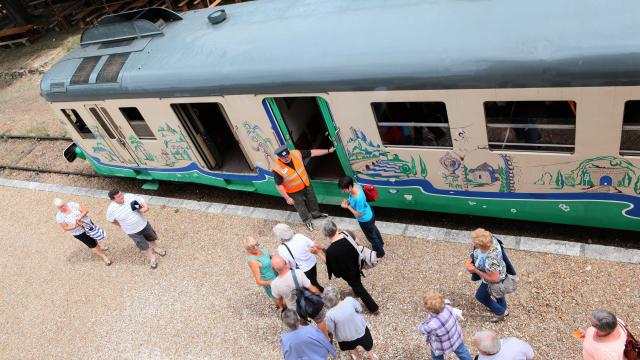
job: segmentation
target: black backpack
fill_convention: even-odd
[[[296,294],[296,310],[299,316],[303,319],[315,318],[322,310],[324,306],[324,303],[320,296],[313,293],[305,288],[300,287],[296,276],[295,269],[291,269],[292,275],[293,280],[296,288],[295,290]]]

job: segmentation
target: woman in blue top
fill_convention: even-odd
[[[248,237],[242,241],[247,252],[247,262],[251,270],[257,284],[258,285],[263,287],[268,297],[275,302],[275,298],[272,293],[271,288],[271,281],[276,278],[277,275],[271,266],[271,257],[269,253],[261,247],[253,237]]]
[[[372,245],[374,251],[376,251],[378,258],[382,258],[385,254],[383,247],[384,243],[380,232],[375,224],[375,217],[371,207],[367,202],[364,191],[360,185],[354,183],[352,177],[344,177],[339,180],[338,185],[340,189],[343,193],[348,193],[349,197],[342,202],[341,207],[350,211],[356,218],[366,238]]]

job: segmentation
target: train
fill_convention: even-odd
[[[379,192],[376,206],[640,231],[640,21],[640,2],[561,1],[543,0],[526,4],[507,0],[468,1],[444,0],[262,0],[178,13],[163,8],[150,8],[102,17],[95,27],[83,31],[79,45],[42,75],[41,91],[74,141],[65,156],[86,159],[99,174],[143,179],[145,188],[157,188],[159,181],[196,183],[278,196],[273,180],[274,150],[282,144],[298,149],[336,147],[335,154],[309,159],[306,166],[321,204],[338,204],[343,198],[336,184],[346,174],[360,183],[375,185]]]

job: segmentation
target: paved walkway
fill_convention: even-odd
[[[178,200],[176,209],[165,205],[171,200],[151,196],[149,217],[169,254],[161,259],[157,270],[151,270],[126,236],[104,220],[107,205],[106,192],[75,188],[12,182],[2,178],[0,197],[4,205],[0,211],[0,324],[0,359],[110,358],[122,359],[279,359],[278,335],[284,331],[278,320],[278,314],[252,279],[245,262],[241,239],[247,235],[257,236],[271,252],[277,245],[270,230],[277,220],[284,218],[295,219],[290,213]],[[424,240],[430,238],[462,239],[464,232],[384,224],[385,238],[388,254],[379,266],[368,272],[364,283],[381,306],[381,316],[366,315],[381,359],[425,359],[427,350],[415,327],[423,317],[420,295],[428,289],[436,288],[465,312],[464,330],[469,346],[471,334],[483,328],[493,329],[503,336],[517,336],[530,342],[541,359],[580,359],[580,344],[569,335],[574,328],[587,325],[586,317],[593,308],[603,307],[614,311],[634,329],[640,329],[640,305],[636,289],[640,266],[585,258],[589,245],[582,245],[569,256],[511,250],[510,254],[521,275],[520,290],[509,298],[511,317],[498,325],[485,323],[489,315],[473,298],[475,287],[464,270],[469,244]],[[79,201],[89,208],[94,220],[106,228],[113,266],[107,268],[79,242],[61,231],[54,221],[55,210],[51,204],[53,196]],[[347,286],[339,279],[327,280],[325,266],[320,264],[320,283],[333,285],[348,293]],[[509,238],[509,244],[525,250],[530,240]],[[295,225],[298,231],[309,234],[301,225]],[[317,231],[309,235],[322,242]]]

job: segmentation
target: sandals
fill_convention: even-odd
[[[157,259],[155,259],[150,262],[150,266],[152,269],[156,269],[158,264],[157,261]]]
[[[112,263],[112,261],[108,259],[105,261],[104,262],[106,266],[110,266]]]
[[[154,248],[153,251],[155,253],[163,257],[166,255],[166,250],[163,249],[161,250],[160,251]]]

